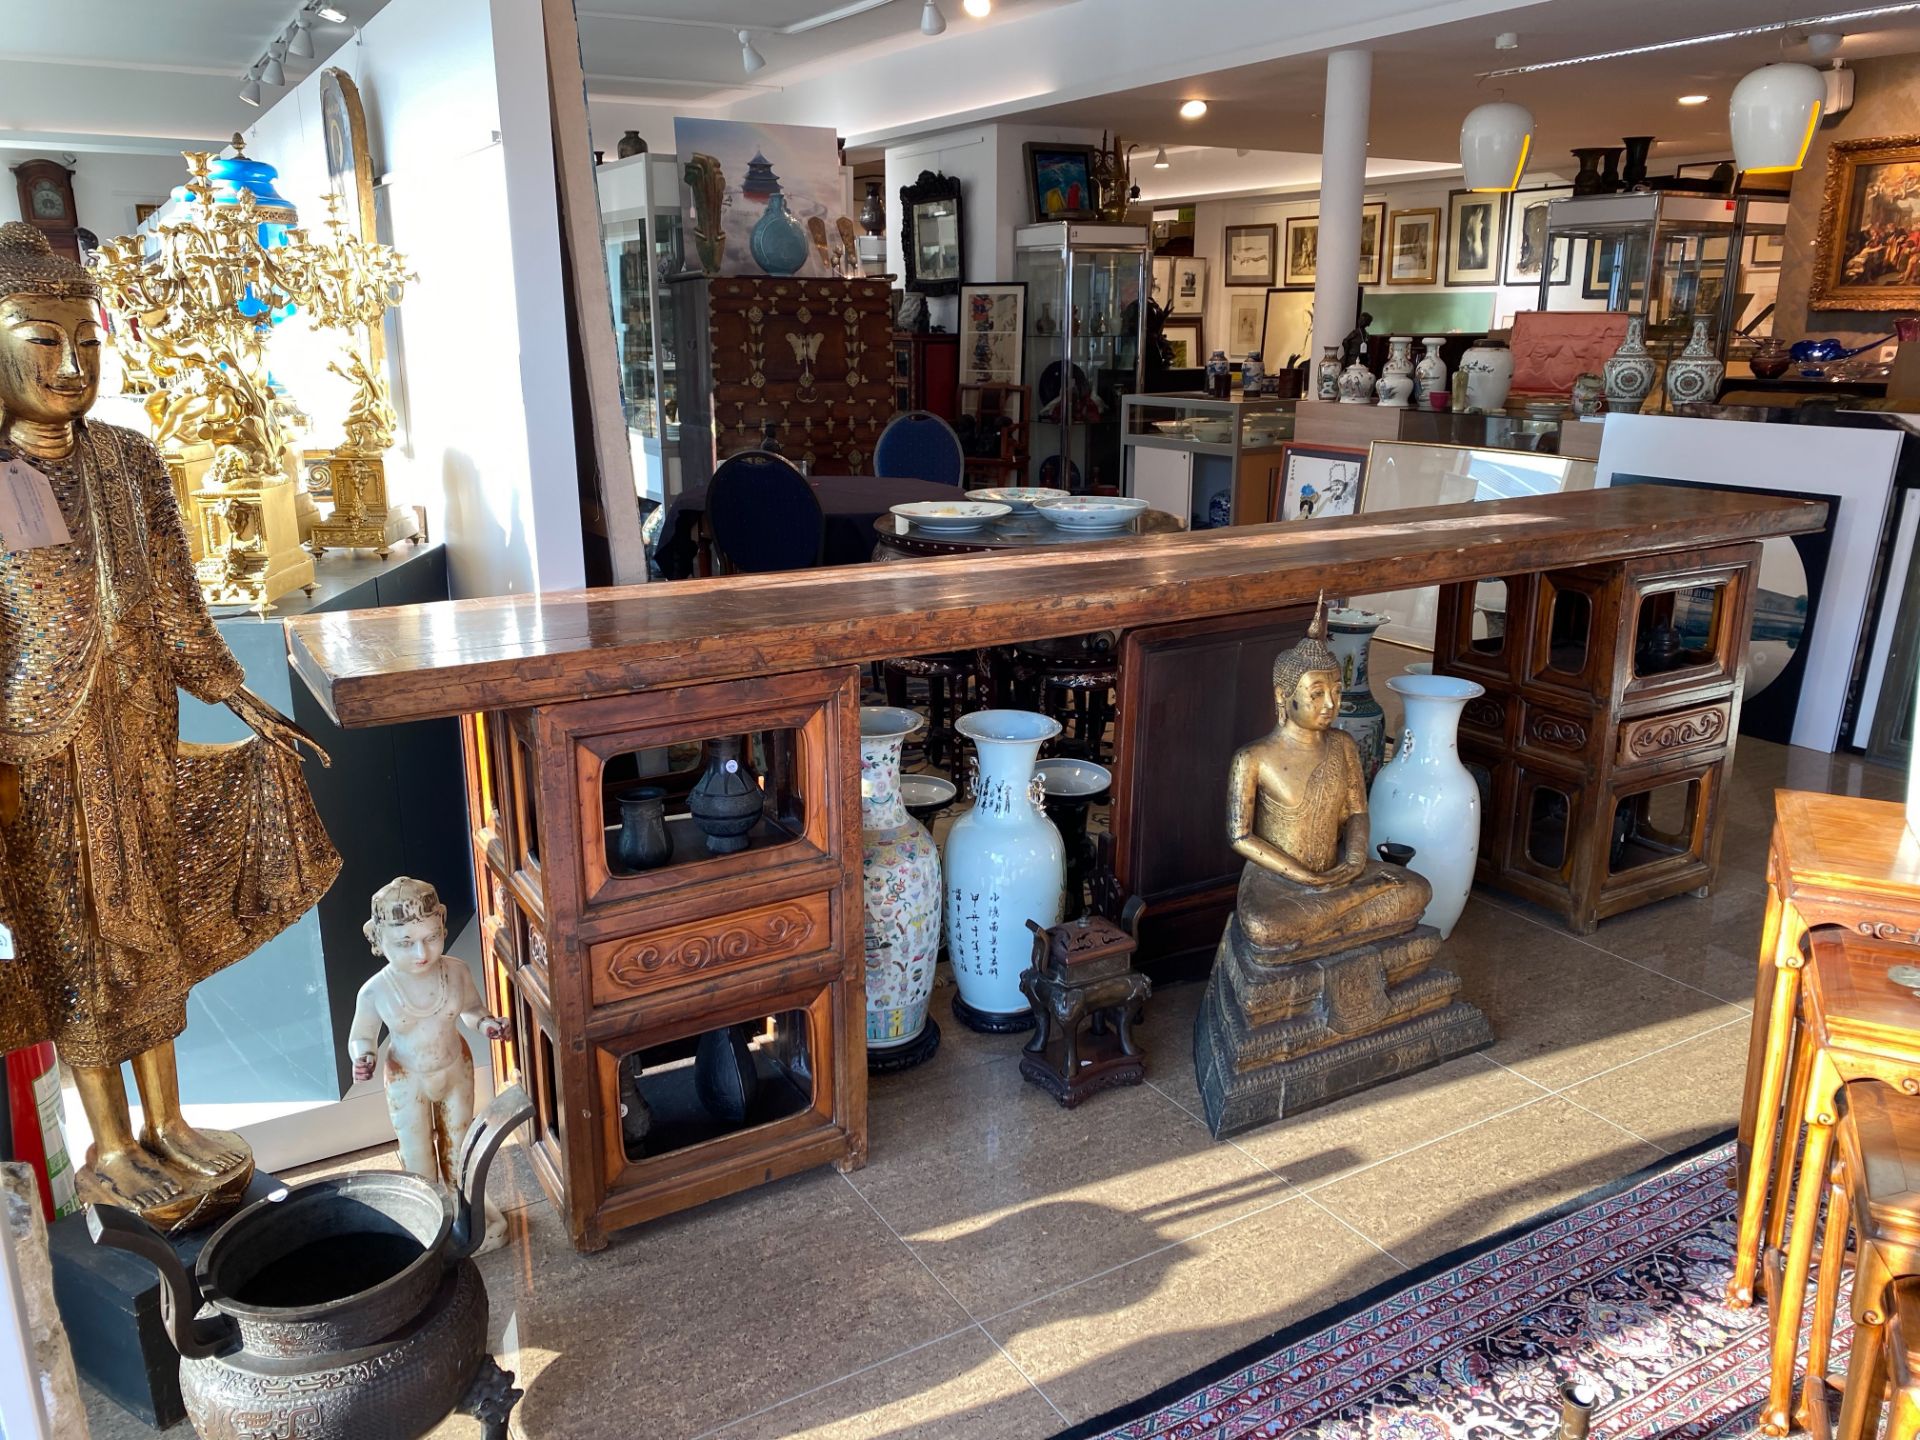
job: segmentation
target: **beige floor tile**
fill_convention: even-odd
[[[919,1087],[876,1096],[870,1110],[870,1161],[849,1178],[976,1318],[985,1318],[1204,1228],[1275,1202],[1291,1193],[1283,1182],[1230,1146],[1213,1143],[1204,1126],[1149,1086],[1103,1092],[1069,1112],[1008,1065],[985,1065],[928,1077]]]
[[[1407,1265],[1415,1265],[1518,1224],[1658,1160],[1663,1152],[1558,1097],[1549,1097],[1315,1191],[1312,1196]]]
[[[1763,887],[1724,887],[1708,898],[1680,896],[1602,921],[1587,942],[1750,1011],[1753,997],[1765,900]]]
[[[1061,1428],[1060,1415],[978,1327],[972,1327],[960,1334],[943,1339],[735,1424],[716,1434],[743,1440],[942,1440],[963,1435],[968,1440],[1030,1440]]]
[[[1195,980],[1158,987],[1147,1002],[1143,1022],[1135,1028],[1136,1041],[1145,1056],[1147,1082],[1196,1118],[1204,1114],[1193,1064],[1193,1038],[1195,1018],[1205,997],[1205,981]]]
[[[548,1202],[527,1151],[517,1138],[509,1138],[496,1155],[488,1174],[488,1195],[493,1204],[503,1212]],[[335,1175],[363,1171],[398,1171],[400,1167],[397,1145],[388,1143],[308,1165],[290,1168],[280,1173],[280,1178],[291,1185]]]
[[[1442,1136],[1543,1096],[1542,1087],[1478,1055],[1471,1055],[1235,1137],[1236,1145],[1301,1189],[1314,1189]]]
[[[518,1413],[526,1440],[671,1440],[711,1429],[965,1327],[968,1319],[838,1174],[821,1169],[619,1234],[599,1255],[576,1255],[550,1208],[533,1206],[509,1216],[510,1246],[482,1259],[497,1327],[505,1332],[503,1362],[528,1391]]]
[[[1402,1272],[1396,1263],[1309,1200],[1296,1199],[1104,1274],[987,1323],[987,1327],[1054,1404],[1076,1422],[1153,1391],[1278,1330]]]
[[[1518,914],[1473,900],[1439,958],[1463,978],[1463,996],[1486,1012],[1496,1041],[1486,1055],[1550,1089],[1558,1089],[1738,1018],[1744,1011]]]
[[[1728,1130],[1737,1125],[1743,1093],[1750,1025],[1743,1020],[1644,1058],[1563,1092],[1567,1098],[1669,1152],[1681,1150]]]

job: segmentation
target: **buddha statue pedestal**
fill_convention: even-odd
[[[1368,874],[1401,875],[1413,919],[1386,919],[1356,931],[1293,947],[1256,945],[1243,928],[1238,911],[1228,922],[1195,1026],[1195,1069],[1209,1127],[1215,1138],[1223,1138],[1484,1047],[1493,1039],[1483,1012],[1458,998],[1460,980],[1450,972],[1431,967],[1442,943],[1436,929],[1415,923],[1430,893],[1422,876],[1370,864]],[[1240,895],[1268,878],[1249,864]]]

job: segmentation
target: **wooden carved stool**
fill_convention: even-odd
[[[1038,1026],[1021,1060],[1021,1074],[1052,1094],[1063,1107],[1072,1108],[1097,1091],[1114,1086],[1138,1084],[1144,1079],[1144,1061],[1130,1033],[1151,990],[1149,978],[1130,969],[1135,940],[1104,917],[1093,915],[1048,929],[1027,921],[1035,934],[1034,965],[1022,972],[1019,986],[1028,999]]]

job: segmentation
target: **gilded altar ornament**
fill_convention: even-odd
[[[1429,964],[1440,949],[1441,935],[1419,921],[1431,895],[1426,880],[1409,869],[1368,859],[1369,823],[1362,758],[1352,736],[1335,726],[1341,700],[1342,664],[1327,645],[1324,597],[1303,639],[1274,662],[1273,682],[1278,723],[1270,734],[1237,751],[1232,761],[1226,809],[1229,842],[1246,863],[1196,1026],[1194,1059],[1207,1120],[1215,1137],[1229,1135],[1482,1047],[1492,1039],[1483,1014],[1458,999],[1459,980]]]
[[[76,1176],[82,1201],[122,1204],[165,1228],[204,1225],[240,1201],[254,1165],[238,1136],[190,1127],[181,1114],[173,1041],[184,1030],[189,987],[250,953],[305,912],[330,884],[339,866],[307,791],[295,746],[311,738],[243,687],[243,672],[212,623],[196,580],[166,470],[151,441],[128,430],[84,420],[98,392],[98,283],[50,248],[32,225],[0,224],[0,449],[30,485],[43,480],[69,538],[0,552],[0,1051],[52,1039],[70,1066],[95,1140]],[[178,739],[178,689],[232,709],[255,735],[227,745],[185,744]],[[142,1104],[142,1127],[134,1132],[119,1067],[131,1061]]]
[[[157,386],[147,406],[174,470],[189,529],[199,583],[208,601],[265,608],[296,587],[312,589],[314,563],[299,547],[296,488],[268,377],[263,347],[274,317],[288,314],[300,286],[281,238],[298,238],[293,208],[271,191],[271,168],[247,160],[238,135],[233,158],[216,162],[210,152],[187,152],[189,179],[177,194],[188,200],[185,219],[159,225],[153,235],[122,237],[103,244],[93,263],[103,298],[120,319],[130,363]],[[233,179],[255,177],[267,198]]]

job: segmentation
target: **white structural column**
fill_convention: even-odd
[[[1338,50],[1328,55],[1323,113],[1322,180],[1319,207],[1312,360],[1316,364],[1326,345],[1339,345],[1355,324],[1370,105],[1371,55],[1366,50]]]

